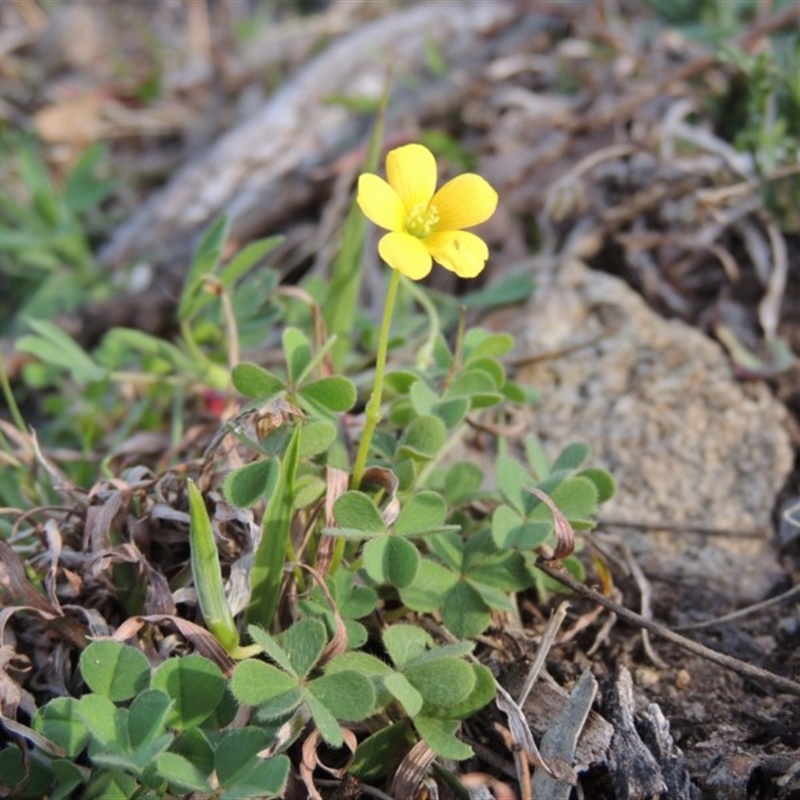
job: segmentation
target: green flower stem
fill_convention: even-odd
[[[13,421],[18,430],[25,436],[29,433],[23,417],[16,402],[6,369],[5,363],[0,348],[0,382],[5,400]],[[0,441],[4,450],[11,455],[11,449],[9,443],[0,432]]]
[[[359,488],[365,469],[372,439],[376,428],[381,418],[381,404],[392,316],[401,276],[398,270],[392,269],[386,297],[386,301],[379,335],[373,391],[366,408],[364,429],[361,437],[351,480],[351,486],[354,490]]]
[[[440,317],[432,300],[425,290],[409,278],[402,276],[403,286],[419,304],[428,316],[430,332],[426,341],[420,349],[417,358],[417,366],[422,369],[426,368],[432,363],[435,344],[441,329]]]

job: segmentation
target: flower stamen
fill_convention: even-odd
[[[406,217],[405,226],[406,232],[419,239],[424,239],[431,234],[440,217],[438,209],[435,205],[418,203],[413,208]]]

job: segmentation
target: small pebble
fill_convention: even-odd
[[[675,680],[675,685],[677,689],[682,690],[688,687],[691,682],[691,677],[689,672],[684,669],[680,669],[677,674]]]
[[[649,667],[640,667],[635,670],[635,679],[637,685],[643,688],[649,688],[658,683],[660,676],[658,671]]]

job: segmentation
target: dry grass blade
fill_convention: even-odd
[[[9,732],[33,743],[43,751],[55,758],[64,758],[66,755],[66,750],[33,729],[25,725],[0,714],[0,724]]]
[[[426,742],[420,741],[407,754],[399,766],[393,779],[391,796],[397,798],[416,798],[419,787],[436,756]]]
[[[335,518],[333,512],[334,505],[337,499],[348,490],[349,474],[343,470],[329,466],[326,469],[325,518],[325,527],[335,527]],[[316,567],[323,579],[327,575],[332,563],[336,541],[333,537],[323,536],[320,540],[317,551]]]
[[[531,665],[522,688],[519,693],[517,701],[518,706],[523,707],[545,664],[546,658],[552,646],[558,632],[566,616],[569,606],[568,601],[562,601],[550,618],[535,657]]]

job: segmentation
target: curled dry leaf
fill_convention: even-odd
[[[382,487],[387,493],[389,500],[383,512],[383,518],[386,525],[389,526],[393,524],[400,512],[400,504],[396,494],[399,486],[399,481],[395,473],[388,469],[380,467],[371,467],[365,470],[362,478],[361,485],[370,484]]]
[[[41,618],[65,640],[82,649],[85,645],[86,630],[76,618],[64,614],[45,599],[42,595],[28,580],[23,563],[14,551],[7,543],[0,541],[0,600],[4,607],[0,609],[0,642],[9,617],[19,611],[34,612]]]
[[[553,556],[545,557],[549,560],[561,560],[571,555],[574,550],[575,544],[575,534],[571,525],[565,516],[547,494],[535,487],[525,487],[526,490],[534,494],[549,507],[553,516],[555,533],[557,541],[556,548],[552,555]]]
[[[320,758],[319,749],[320,744],[324,744],[318,731],[314,730],[303,743],[302,752],[302,761],[300,767],[300,775],[308,791],[308,797],[314,800],[322,800],[322,796],[317,789],[314,782],[314,772],[318,767],[337,779],[344,777],[352,762],[358,744],[355,734],[347,728],[343,728],[344,744],[350,751],[350,755],[341,767],[332,767],[325,764]]]
[[[34,697],[21,686],[10,673],[21,675],[30,672],[31,664],[27,657],[18,655],[12,646],[6,645],[0,647],[0,715],[8,718],[15,719],[17,715],[17,710],[21,708],[29,717],[33,716],[36,710],[36,703]]]
[[[210,632],[203,627],[174,615],[160,614],[140,615],[129,618],[122,623],[113,634],[112,639],[123,642],[133,637],[147,624],[157,625],[164,623],[171,623],[184,638],[192,644],[199,654],[214,662],[227,676],[231,673],[235,664],[233,660]]]

